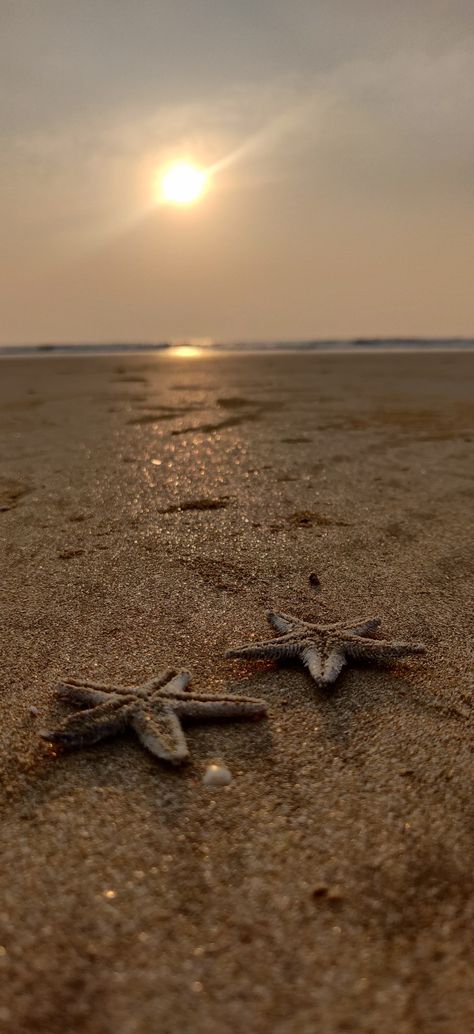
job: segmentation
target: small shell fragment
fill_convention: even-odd
[[[225,765],[213,763],[207,767],[202,780],[204,785],[208,787],[217,787],[229,785],[232,780],[232,775],[229,769]]]

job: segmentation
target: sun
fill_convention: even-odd
[[[207,183],[207,177],[205,172],[197,166],[189,163],[182,162],[171,165],[161,176],[159,186],[159,196],[161,201],[166,203],[184,206],[193,204],[203,196]]]

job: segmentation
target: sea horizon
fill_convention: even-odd
[[[313,339],[265,340],[205,341],[193,338],[158,342],[45,342],[18,344],[0,344],[0,357],[40,356],[53,355],[82,355],[152,353],[164,351],[178,352],[183,349],[192,349],[195,355],[228,352],[266,352],[270,351],[319,352],[330,352],[402,351],[406,352],[423,351],[447,351],[470,350],[474,348],[474,337],[439,337],[395,336],[391,337],[362,337],[342,339],[317,338]]]

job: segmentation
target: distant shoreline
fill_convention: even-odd
[[[0,358],[67,356],[118,355],[167,353],[178,354],[185,349],[192,349],[193,354],[201,356],[228,353],[267,353],[271,352],[326,353],[330,354],[388,352],[393,353],[438,352],[442,351],[450,353],[474,349],[474,338],[359,338],[351,340],[331,340],[323,339],[292,341],[231,342],[202,345],[191,340],[177,343],[167,342],[154,344],[149,343],[37,344],[13,345],[0,345]]]

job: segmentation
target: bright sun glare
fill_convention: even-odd
[[[184,163],[177,163],[168,168],[161,178],[159,194],[162,201],[166,203],[180,205],[188,205],[192,204],[201,198],[205,190],[207,178],[205,172],[195,165]]]

